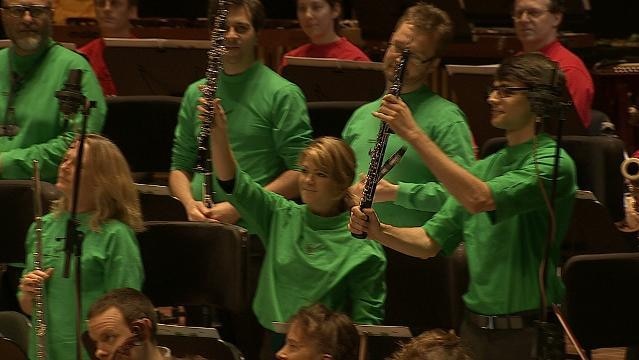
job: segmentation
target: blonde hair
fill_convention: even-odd
[[[96,208],[90,221],[92,231],[98,231],[100,227],[110,219],[118,220],[124,223],[136,231],[140,231],[144,229],[139,196],[134,184],[128,164],[123,155],[116,145],[107,138],[94,134],[87,134],[85,140],[86,147],[84,155],[90,164],[89,168],[94,184],[94,188],[90,195],[93,196]],[[69,199],[63,196],[53,204],[53,212],[58,215],[69,208]]]
[[[311,162],[317,166],[326,169],[330,177],[339,187],[343,192],[341,212],[347,210],[354,205],[354,198],[349,189],[352,184],[355,177],[356,160],[353,150],[343,141],[334,137],[325,136],[314,139],[300,155],[300,163],[306,160]]]

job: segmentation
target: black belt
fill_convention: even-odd
[[[532,314],[520,315],[515,314],[499,315],[482,315],[470,311],[466,311],[466,318],[468,322],[482,329],[499,330],[522,329],[531,326],[533,321],[537,318],[537,315]]]

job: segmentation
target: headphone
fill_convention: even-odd
[[[133,334],[134,340],[137,343],[134,345],[141,345],[145,341],[149,339],[151,334],[151,329],[148,323],[147,318],[144,318],[133,321],[129,326],[130,330]]]
[[[540,84],[532,86],[528,94],[531,110],[535,113],[542,122],[554,119],[558,121],[562,111],[566,106],[572,105],[566,92],[564,76],[557,62],[551,61],[553,65],[549,68],[543,70],[542,77]]]

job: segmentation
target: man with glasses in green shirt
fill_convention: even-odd
[[[380,223],[374,210],[353,207],[349,228],[355,233],[367,232],[369,238],[403,253],[420,258],[429,258],[441,252],[450,255],[461,241],[465,242],[470,278],[469,287],[463,298],[467,311],[461,330],[462,340],[468,344],[476,360],[533,359],[537,329],[532,325],[539,315],[542,302],[539,275],[545,244],[550,233],[552,238],[544,283],[546,297],[544,312],[553,303],[560,303],[563,296],[563,284],[555,270],[558,264],[560,245],[568,229],[576,190],[576,168],[571,158],[561,149],[556,181],[556,199],[550,199],[553,183],[556,143],[550,136],[539,130],[544,121],[558,121],[557,104],[563,100],[558,94],[564,86],[563,75],[554,63],[538,52],[507,58],[499,67],[487,100],[491,107],[491,125],[504,130],[507,142],[505,149],[477,162],[467,170],[452,161],[426,133],[407,114],[407,105],[402,99],[389,95],[384,96],[382,106],[374,115],[387,123],[396,133],[408,142],[451,195],[438,213],[424,225],[413,227],[397,227]],[[551,202],[555,208],[550,219]],[[552,85],[548,81],[555,77]]]

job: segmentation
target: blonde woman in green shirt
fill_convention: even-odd
[[[351,149],[341,140],[330,137],[322,137],[314,140],[302,153],[299,160],[300,175],[298,185],[303,205],[266,190],[251,179],[236,165],[226,132],[226,116],[216,99],[216,126],[211,137],[212,158],[218,183],[230,195],[229,200],[263,240],[266,252],[253,305],[256,316],[263,327],[273,330],[272,321],[286,321],[302,307],[315,303],[322,303],[330,309],[347,313],[357,324],[379,324],[383,318],[386,289],[384,280],[385,276],[386,259],[381,246],[373,242],[363,241],[353,238],[347,228],[349,209],[354,203],[349,189],[355,175],[355,158]]]
[[[117,147],[109,140],[98,135],[87,135],[82,164],[82,171],[77,206],[78,230],[84,233],[81,261],[82,281],[82,315],[86,315],[89,307],[97,298],[114,288],[129,287],[140,289],[143,281],[143,267],[134,231],[142,230],[143,225],[138,196],[125,159]],[[66,236],[66,226],[70,213],[73,191],[73,182],[78,146],[78,141],[72,143],[59,168],[56,186],[62,194],[51,213],[42,218],[42,271],[34,270],[33,259],[35,236],[34,224],[29,230],[26,243],[27,264],[20,281],[18,297],[22,310],[29,315],[33,313],[33,299],[39,284],[44,284],[44,305],[47,323],[47,347],[49,360],[67,359],[76,352],[74,282],[72,278],[63,279],[64,253],[64,241],[58,241]],[[36,340],[32,332],[30,343],[30,358],[35,358]],[[88,359],[87,353],[83,358]]]

